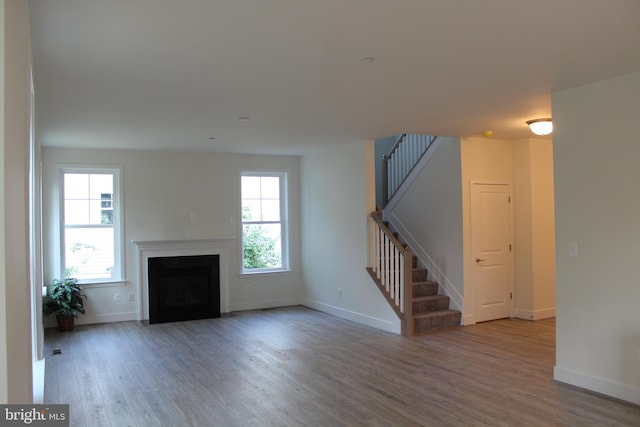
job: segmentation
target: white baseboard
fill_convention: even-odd
[[[554,366],[554,380],[589,390],[629,402],[640,405],[640,388],[596,377],[570,369],[559,366]]]
[[[282,299],[261,300],[245,302],[235,303],[231,303],[231,311],[241,311],[262,309],[269,308],[291,306],[299,305],[303,304],[300,298],[286,298]]]
[[[75,325],[82,325],[104,323],[109,323],[126,321],[139,320],[138,313],[137,311],[133,312],[113,313],[94,315],[80,315],[75,320]],[[44,321],[44,328],[57,327],[56,317],[52,315],[46,317]]]
[[[76,325],[92,324],[101,323],[109,323],[127,321],[138,320],[138,312],[137,311],[133,312],[111,313],[104,314],[94,315],[82,315],[77,318],[75,322]]]
[[[462,324],[463,326],[474,325],[476,324],[475,319],[476,318],[472,315],[466,315],[462,317]]]
[[[551,308],[537,310],[515,309],[514,317],[516,318],[528,320],[539,320],[556,317],[556,311],[555,306]]]
[[[331,315],[358,323],[385,331],[397,334],[401,334],[401,325],[399,320],[395,323],[387,320],[381,319],[335,306],[308,299],[303,299],[302,304],[306,306]]]

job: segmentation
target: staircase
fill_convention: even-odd
[[[397,234],[391,231],[386,223],[382,222],[379,212],[374,212],[370,217],[371,240],[370,266],[366,269],[402,322],[402,335],[409,336],[419,334],[434,330],[461,325],[461,311],[449,310],[450,298],[445,295],[439,295],[439,286],[437,282],[429,280],[427,269],[419,267],[417,257],[413,256],[408,246],[400,242]]]
[[[409,336],[461,324],[461,311],[449,310],[450,300],[448,296],[439,294],[439,283],[428,280],[428,270],[418,267],[418,261],[408,246],[400,241],[397,234],[391,231],[387,223],[383,222],[381,217],[382,211],[370,214],[369,254],[367,271],[401,320],[403,335]],[[402,134],[383,158],[382,167],[382,208],[396,194],[423,157],[436,140],[437,136],[425,135]]]
[[[413,259],[412,280],[412,303],[413,333],[418,334],[434,330],[455,326],[460,326],[461,320],[461,312],[456,310],[449,310],[450,300],[448,296],[438,294],[439,286],[437,282],[428,280],[428,271],[424,268],[417,267],[417,259],[414,255]]]

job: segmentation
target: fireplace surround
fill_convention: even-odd
[[[149,260],[156,258],[191,257],[217,255],[219,267],[219,309],[220,313],[230,312],[229,293],[228,268],[229,261],[228,256],[230,248],[234,238],[220,238],[218,239],[151,241],[133,241],[138,251],[138,271],[139,280],[138,291],[139,311],[138,318],[142,321],[150,321],[149,276]],[[187,283],[187,287],[194,285]],[[173,283],[168,286],[175,287]],[[174,275],[180,275],[174,271]]]
[[[212,318],[220,317],[220,296],[219,255],[194,255],[188,256],[154,257],[148,259],[149,309],[149,323],[155,323]]]

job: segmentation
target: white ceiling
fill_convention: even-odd
[[[530,137],[524,120],[552,115],[549,93],[640,70],[640,0],[623,0],[169,0],[30,0],[38,129],[44,146],[185,149],[300,155],[315,146],[384,137],[404,132],[468,136],[492,129],[496,138],[512,139]],[[366,57],[376,57],[372,64],[361,60]]]

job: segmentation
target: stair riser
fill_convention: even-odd
[[[427,271],[426,269],[418,268],[414,268],[412,271],[412,280],[415,284],[415,282],[419,282],[426,281],[427,279]]]
[[[460,326],[461,313],[452,313],[445,316],[440,316],[431,318],[427,318],[415,319],[414,324],[414,333],[420,333],[427,332],[431,330],[441,329],[454,326]]]
[[[423,296],[427,296],[436,295],[438,292],[438,282],[424,282],[422,283],[414,283],[413,285],[412,296],[415,298]]]
[[[412,306],[414,315],[415,314],[430,312],[441,310],[447,310],[449,307],[449,297],[444,296],[437,299],[425,301],[413,301]]]

